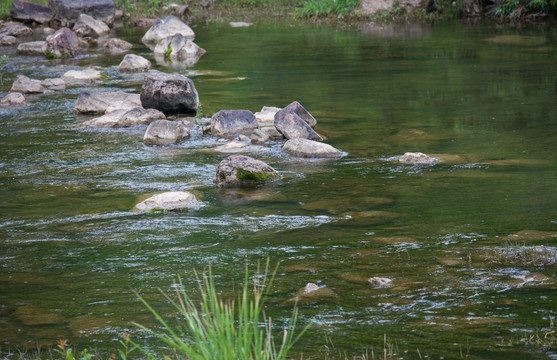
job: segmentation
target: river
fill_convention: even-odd
[[[0,108],[0,340],[2,354],[26,344],[52,345],[63,338],[80,347],[116,352],[120,334],[127,331],[136,342],[153,342],[130,323],[134,321],[153,326],[157,324],[133,293],[138,291],[163,313],[172,316],[171,309],[157,289],[169,292],[178,276],[195,289],[194,269],[202,271],[211,265],[218,287],[229,293],[241,283],[245,266],[269,259],[280,266],[266,310],[280,326],[289,317],[291,308],[280,305],[309,282],[330,288],[337,297],[300,306],[300,325],[313,322],[295,350],[319,358],[328,347],[353,356],[373,348],[376,355],[383,353],[385,337],[400,357],[499,359],[557,358],[556,341],[547,346],[524,339],[549,333],[557,310],[557,268],[497,260],[496,254],[509,249],[505,242],[542,246],[555,258],[557,230],[557,166],[553,134],[557,135],[557,31],[553,28],[516,28],[486,24],[449,23],[385,27],[375,24],[346,26],[261,23],[248,28],[231,28],[222,23],[195,23],[196,43],[208,52],[191,68],[175,69],[156,64],[151,51],[139,42],[145,30],[121,27],[116,35],[135,44],[132,52],[150,59],[157,70],[183,73],[195,81],[205,117],[225,108],[258,111],[264,106],[285,106],[296,99],[317,119],[316,131],[326,137],[326,142],[348,154],[337,160],[303,160],[283,154],[279,142],[247,154],[270,164],[282,174],[282,180],[258,188],[218,192],[212,183],[218,163],[227,155],[209,151],[218,141],[195,130],[189,140],[170,147],[146,147],[141,141],[145,128],[95,130],[80,128],[73,107],[79,93],[87,89],[141,91],[142,76],[121,74],[115,69],[124,56],[95,48],[77,59],[55,60],[18,56],[13,47],[0,48],[0,55],[8,54],[0,96],[6,95],[17,73],[41,80],[88,66],[100,66],[107,79],[29,98],[26,108]],[[168,190],[190,190],[204,202],[203,208],[192,212],[140,213],[131,210],[144,195]],[[408,151],[438,154],[448,161],[432,166],[402,165],[396,158]],[[373,287],[364,280],[375,275],[393,280],[387,287]]]

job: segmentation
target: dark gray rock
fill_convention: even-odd
[[[221,110],[212,116],[211,121],[211,135],[227,138],[235,138],[241,134],[246,135],[250,135],[254,130],[258,128],[258,123],[253,113],[247,110]]]
[[[343,152],[337,149],[330,145],[320,142],[299,138],[289,140],[282,146],[282,151],[295,155],[304,157],[325,158],[338,158],[344,156]]]
[[[81,54],[82,51],[79,39],[75,33],[68,28],[61,28],[53,34],[47,37],[47,57],[52,58],[69,58],[74,57]]]
[[[292,112],[287,111],[283,109],[275,114],[275,121],[274,123],[277,130],[284,135],[284,137],[288,139],[301,138],[318,141],[322,141],[323,140],[301,117],[296,114]]]
[[[85,14],[89,15],[98,20],[100,20],[107,24],[111,25],[114,21],[115,7],[113,0],[49,0],[49,5],[52,17],[56,22],[62,26],[73,26],[80,14]]]
[[[151,66],[151,62],[145,58],[141,56],[133,54],[127,54],[119,65],[117,70],[121,72],[137,72],[148,71]]]
[[[143,142],[146,145],[160,145],[158,146],[174,144],[189,138],[190,134],[185,125],[180,121],[158,120],[151,123],[148,127],[144,135]]]
[[[26,22],[34,22],[44,24],[48,23],[51,19],[50,10],[47,6],[42,5],[27,1],[21,0],[13,0],[10,15],[12,19],[21,21]]]
[[[158,19],[142,38],[143,43],[152,49],[161,41],[176,34],[181,34],[187,39],[194,40],[195,34],[193,30],[181,20],[175,16],[171,15],[167,15]]]
[[[196,114],[199,104],[199,97],[193,81],[187,77],[178,73],[167,74],[159,72],[149,72],[145,77],[140,96],[141,101],[143,108],[153,108],[161,111],[166,114]]]
[[[241,155],[233,155],[224,159],[218,166],[214,182],[219,187],[237,187],[252,186],[264,183],[268,181],[273,180],[281,176],[275,169],[274,169],[267,164],[259,160],[254,159],[250,157]]]
[[[46,55],[47,51],[47,42],[45,41],[34,41],[32,42],[28,42],[19,44],[17,48],[17,52],[20,54],[25,55],[42,55],[42,56]]]

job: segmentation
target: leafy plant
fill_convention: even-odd
[[[161,333],[141,325],[135,325],[163,341],[179,355],[192,360],[211,359],[231,360],[286,359],[288,353],[292,347],[306,331],[308,324],[298,335],[294,336],[298,313],[296,306],[293,311],[290,326],[282,331],[282,342],[278,348],[272,333],[272,320],[264,315],[263,305],[276,273],[276,268],[269,278],[269,261],[268,259],[263,273],[260,277],[259,266],[254,281],[251,285],[247,266],[245,273],[242,291],[239,295],[237,301],[222,298],[217,292],[211,269],[200,279],[196,272],[196,276],[200,284],[201,302],[200,306],[187,294],[180,277],[176,289],[176,300],[171,299],[168,295],[164,294],[183,319],[182,327],[173,327],[158,314],[143,297],[137,295],[165,329]],[[150,358],[156,358],[156,356],[144,348],[139,348]]]

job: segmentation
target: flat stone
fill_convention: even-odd
[[[165,115],[161,112],[155,109],[144,109],[140,107],[136,107],[131,109],[122,109],[111,111],[100,117],[82,123],[81,125],[85,127],[97,127],[120,128],[144,125],[148,125],[157,120],[162,120],[166,119]]]
[[[16,78],[14,82],[10,91],[12,92],[29,93],[42,93],[44,90],[44,88],[39,80],[31,79],[24,75],[19,74]]]
[[[127,93],[123,91],[108,92],[92,91],[87,90],[80,93],[76,102],[74,109],[74,113],[102,114],[119,109],[127,109],[127,110],[138,107],[141,107],[140,94],[135,94]]]
[[[10,36],[17,37],[25,36],[29,36],[33,34],[33,30],[29,27],[19,23],[14,22],[10,22],[5,24],[0,28],[0,35]]]
[[[438,159],[429,156],[420,152],[407,152],[402,156],[398,158],[398,162],[407,165],[435,165],[438,161]]]
[[[7,105],[18,105],[25,104],[26,100],[23,94],[18,92],[11,92],[8,94],[0,100],[0,103]]]
[[[70,70],[63,74],[62,78],[66,81],[74,81],[78,82],[83,81],[92,81],[101,79],[102,77],[101,71],[91,68],[83,70]]]
[[[58,91],[63,90],[66,88],[66,83],[64,79],[58,78],[47,78],[41,82],[42,85],[49,90],[54,90]]]
[[[19,42],[17,38],[13,36],[7,35],[0,35],[0,46],[11,46],[16,44]]]
[[[295,138],[287,141],[282,147],[282,151],[293,155],[300,156],[308,158],[339,158],[345,155],[343,152],[327,144],[316,141],[306,139],[302,138]]]
[[[17,48],[17,52],[23,55],[33,55],[42,56],[46,55],[47,51],[47,45],[46,41],[35,41],[31,42],[28,42],[19,44]]]
[[[136,205],[135,208],[140,211],[163,210],[171,211],[178,210],[189,210],[198,208],[202,205],[192,193],[183,191],[173,191],[169,192],[166,192],[152,196]]]

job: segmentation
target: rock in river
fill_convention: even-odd
[[[142,42],[152,49],[161,41],[176,34],[181,34],[185,39],[194,40],[195,34],[193,30],[176,16],[171,15],[167,15],[158,19],[155,23],[146,33],[142,38]]]
[[[311,127],[307,122],[303,120],[300,116],[293,112],[288,111],[284,109],[275,114],[274,120],[274,124],[277,130],[284,135],[284,137],[288,139],[301,138],[318,141],[322,141],[323,140]]]
[[[46,40],[47,42],[47,58],[69,58],[74,57],[81,54],[82,51],[79,39],[75,33],[68,28],[61,28],[53,34],[48,36]]]
[[[21,21],[26,22],[34,22],[44,24],[48,23],[51,19],[49,7],[31,2],[22,0],[12,0],[12,6],[10,11],[10,15],[12,19]]]
[[[199,97],[193,81],[187,77],[178,73],[168,74],[155,71],[146,74],[140,95],[141,103],[144,108],[153,108],[161,111],[167,114],[196,114],[199,104]]]
[[[403,164],[410,165],[435,165],[438,161],[438,159],[429,156],[420,152],[406,152],[403,156],[399,157],[398,161]]]
[[[24,75],[18,75],[15,80],[10,91],[12,92],[29,93],[43,93],[44,88],[40,80],[31,79]]]
[[[89,15],[85,14],[80,14],[75,23],[73,30],[78,36],[85,37],[85,36],[92,37],[99,37],[108,35],[110,32],[110,28],[102,21],[96,19]]]
[[[241,155],[233,155],[226,158],[219,164],[214,181],[217,186],[222,187],[247,186],[251,186],[263,183],[280,177],[280,174],[270,166],[262,161],[254,159],[250,157]]]
[[[104,45],[108,49],[113,52],[124,52],[130,50],[133,46],[132,44],[128,42],[121,39],[113,38],[107,41]]]
[[[152,196],[136,205],[135,208],[140,211],[163,210],[171,211],[176,210],[189,210],[198,208],[202,205],[193,194],[189,192],[179,191],[171,191],[162,193]]]
[[[254,129],[258,129],[258,124],[253,113],[247,110],[221,110],[212,116],[211,120],[210,129],[212,135],[227,138],[234,138],[242,134],[250,136]]]
[[[70,82],[84,82],[98,80],[102,78],[102,75],[100,71],[92,68],[88,68],[83,70],[71,70],[64,73],[62,77],[65,81]]]
[[[72,26],[81,14],[86,14],[107,24],[112,24],[114,20],[115,10],[115,5],[113,0],[49,0],[49,5],[52,17],[56,20],[63,26]]]
[[[103,114],[111,107],[117,109],[131,109],[137,107],[141,107],[141,103],[139,94],[132,94],[121,91],[109,92],[91,91],[87,90],[80,93],[76,102],[74,109],[74,113]]]
[[[146,145],[167,145],[177,143],[190,137],[190,133],[182,121],[157,120],[151,123],[148,127],[144,135],[143,142]]]
[[[141,56],[133,54],[127,54],[119,65],[117,70],[121,72],[139,72],[148,71],[151,66],[151,62],[145,58]]]
[[[23,94],[19,92],[12,92],[3,97],[0,101],[0,103],[8,105],[20,105],[25,104],[25,98]]]
[[[282,110],[288,112],[293,113],[297,115],[305,121],[309,126],[313,128],[317,123],[316,119],[297,101],[294,101]]]
[[[42,55],[42,56],[46,55],[47,51],[47,45],[46,41],[34,41],[32,42],[27,42],[19,44],[17,48],[17,52],[20,54],[25,55]]]
[[[172,62],[179,62],[186,61],[190,58],[194,58],[196,62],[206,51],[198,46],[191,40],[178,33],[171,37],[162,40],[156,45],[154,50],[155,56],[164,56],[168,60]]]
[[[280,305],[287,306],[308,304],[313,303],[327,301],[333,301],[339,298],[337,294],[333,292],[330,288],[326,287],[320,287],[316,284],[312,283],[307,283],[304,287],[298,290],[295,296],[287,300]]]
[[[327,144],[311,140],[299,138],[289,140],[282,146],[282,151],[295,155],[304,157],[325,158],[336,158],[341,157],[345,154],[343,152]]]
[[[89,120],[80,125],[84,127],[100,127],[119,128],[143,125],[147,125],[157,120],[166,119],[165,115],[160,111],[153,109],[144,109],[140,107],[127,110],[116,110],[108,113],[100,117]]]

